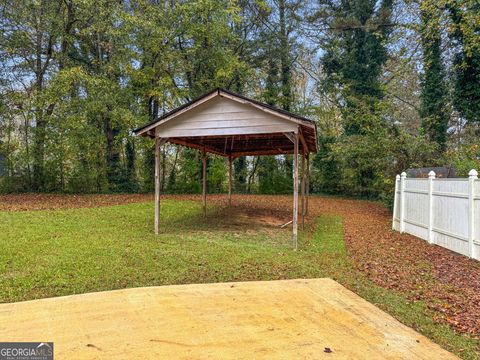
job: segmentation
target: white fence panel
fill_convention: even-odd
[[[398,231],[408,233],[461,254],[480,260],[480,182],[477,171],[471,170],[468,179],[436,179],[434,171],[430,173],[428,179],[408,179],[404,173],[396,178],[392,228]]]
[[[405,219],[404,217],[405,225],[405,231],[421,238],[428,239],[428,221],[429,217],[428,188],[428,182],[420,180],[406,179],[405,190]]]

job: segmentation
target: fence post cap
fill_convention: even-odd
[[[478,177],[478,173],[475,169],[471,169],[473,170],[470,170],[469,174],[468,174],[470,178],[477,179]]]
[[[398,180],[400,179],[400,175],[398,173],[396,176],[397,181]]]
[[[406,172],[402,172],[401,174],[401,178],[406,178],[407,176]]]
[[[432,169],[428,174],[428,178],[431,179],[435,179],[436,175],[436,174]]]

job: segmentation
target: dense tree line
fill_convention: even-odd
[[[319,152],[313,160],[311,191],[390,198],[395,174],[411,167],[454,164],[460,174],[480,165],[480,4],[475,0],[236,0],[161,1],[157,0],[7,0],[0,4],[0,57],[0,191],[123,192],[151,191],[153,184],[153,142],[132,136],[132,129],[216,87],[223,87],[316,120],[319,131]],[[292,190],[292,156],[237,158],[234,164],[235,192],[285,193]],[[195,150],[167,145],[162,150],[162,184],[166,192],[200,192],[201,158]],[[209,192],[222,192],[226,186],[226,164],[223,158],[208,157]]]

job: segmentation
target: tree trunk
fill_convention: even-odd
[[[109,185],[110,190],[117,191],[120,179],[120,154],[117,147],[115,143],[115,138],[119,135],[119,130],[113,127],[110,119],[106,118],[104,121],[104,127],[106,139],[106,152],[107,174],[107,178]]]
[[[254,177],[256,173],[257,167],[258,169],[259,158],[260,157],[256,156],[253,161],[253,167],[251,172],[249,175],[247,183],[247,193],[250,194],[251,192],[251,185],[253,181]]]
[[[174,187],[176,182],[176,168],[179,154],[179,150],[177,146],[175,149],[175,156],[173,164],[170,172],[168,181],[168,185],[167,189],[169,189]]]
[[[290,112],[292,102],[291,79],[291,70],[290,49],[288,36],[289,36],[286,24],[285,13],[286,7],[285,0],[280,0],[279,3],[280,38],[280,57],[281,77],[281,81],[282,89],[281,87],[282,97],[282,108]]]

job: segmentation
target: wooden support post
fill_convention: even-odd
[[[299,137],[297,132],[294,136],[294,142],[293,175],[293,193],[294,191],[293,198],[293,246],[296,251],[298,247],[298,163]]]
[[[230,155],[228,158],[229,164],[229,178],[228,197],[228,201],[230,207],[232,204],[232,167],[233,159]]]
[[[160,155],[161,139],[157,137],[155,139],[155,221],[154,219],[155,225],[155,234],[159,234],[159,227],[160,205]]]
[[[203,184],[202,189],[203,187],[203,207],[204,217],[206,217],[206,186],[207,188],[206,181],[206,173],[207,157],[205,151],[203,151],[202,156],[203,167],[202,171],[203,175],[202,178]]]
[[[305,215],[308,215],[309,207],[309,178],[310,174],[309,159],[309,153],[307,153],[306,162],[306,200],[305,211]]]
[[[302,159],[301,168],[302,172],[301,177],[301,208],[302,226],[302,230],[304,229],[305,223],[305,180],[306,182],[305,175],[306,177],[305,170],[305,154],[300,155]]]
[[[301,128],[299,128],[299,139],[301,143],[302,147],[301,150],[302,154],[306,154],[308,150],[308,147],[304,138],[303,134],[301,130]]]

